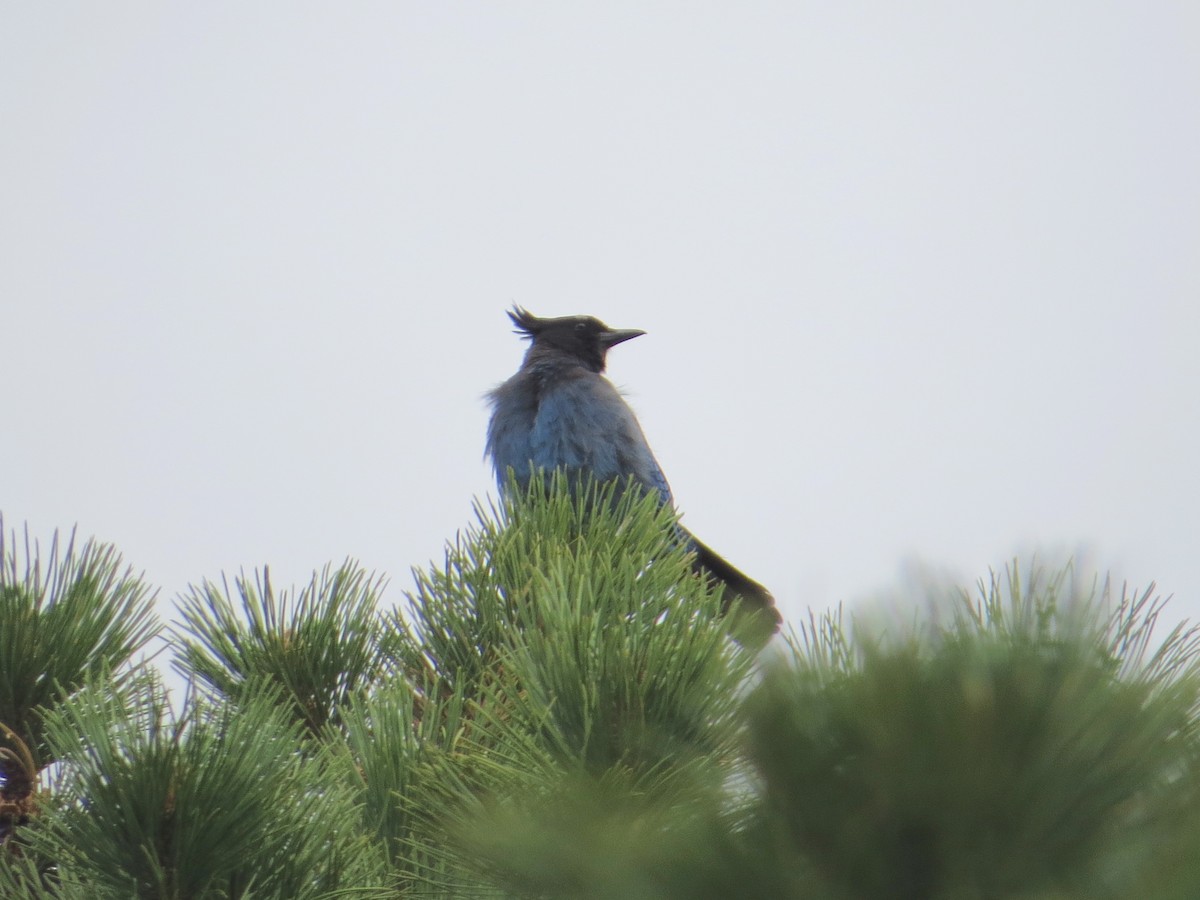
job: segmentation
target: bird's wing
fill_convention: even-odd
[[[643,481],[659,493],[662,503],[667,504],[672,503],[672,494],[664,473],[651,452],[643,436],[643,443],[646,447],[649,465]]]
[[[669,486],[650,449],[634,413],[613,385],[602,376],[580,369],[561,375],[543,389],[534,421],[530,441],[534,463],[540,467],[588,470],[599,482],[632,476],[667,502],[671,499]]]
[[[499,489],[505,491],[508,475],[508,469],[512,469],[519,483],[524,483],[529,474],[529,464],[533,457],[530,435],[536,411],[536,393],[519,374],[488,394],[488,399],[493,408],[487,435],[486,452],[492,459]]]

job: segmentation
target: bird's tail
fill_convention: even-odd
[[[776,607],[774,597],[765,587],[744,574],[689,532],[688,537],[695,553],[695,569],[706,576],[712,583],[724,585],[723,610],[737,619],[746,618],[750,632],[764,643],[778,630],[782,620]],[[737,609],[732,608],[735,601],[739,604]]]

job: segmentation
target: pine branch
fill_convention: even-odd
[[[34,792],[39,773],[55,758],[45,740],[43,718],[90,680],[105,677],[118,684],[129,675],[129,662],[154,638],[159,628],[153,613],[154,593],[123,562],[113,547],[90,540],[77,550],[74,532],[62,547],[56,531],[46,557],[26,529],[23,544],[19,546],[15,532],[7,532],[0,515],[0,847],[29,817],[37,806]]]
[[[237,701],[247,685],[267,681],[277,686],[289,702],[292,713],[315,738],[328,723],[338,723],[342,708],[389,673],[392,640],[377,606],[384,579],[364,571],[350,559],[335,569],[328,565],[297,594],[293,591],[276,592],[266,567],[252,578],[241,575],[232,584],[224,577],[220,585],[207,581],[191,589],[178,605],[183,624],[172,629],[176,669],[190,681],[195,679],[216,693]]]

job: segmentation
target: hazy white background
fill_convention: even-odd
[[[613,352],[609,374],[631,397],[692,530],[775,591],[786,615],[878,594],[916,557],[971,581],[1016,553],[1086,550],[1090,564],[1176,595],[1174,617],[1200,615],[1200,9],[1194,2],[1067,3],[4,3],[0,21],[0,512],[44,539],[58,526],[111,541],[162,590],[163,608],[191,582],[268,562],[281,585],[348,555],[392,575],[391,601],[471,516],[471,499],[493,489],[482,455],[486,390],[515,370],[523,350],[502,312],[514,300],[543,315],[587,313],[649,334]]]

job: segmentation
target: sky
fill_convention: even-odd
[[[1012,559],[1081,557],[1080,567],[1174,596],[1165,619],[1200,618],[1200,6],[1179,2],[916,3],[107,3],[6,4],[0,14],[0,327],[3,379],[0,496],[4,525],[47,540],[56,527],[111,542],[158,589],[162,616],[191,584],[269,563],[274,584],[303,583],[325,563],[350,557],[392,578],[384,600],[400,604],[414,567],[436,560],[494,485],[483,451],[488,390],[514,372],[524,351],[503,311],[516,302],[541,315],[587,314],[648,333],[609,355],[609,375],[634,405],[690,530],[773,590],[785,617],[869,602],[930,571],[969,584]]]

